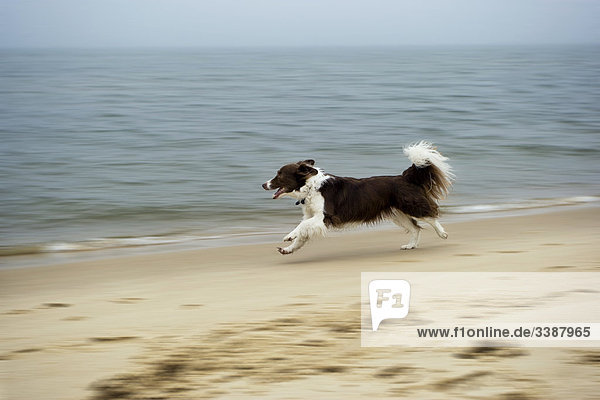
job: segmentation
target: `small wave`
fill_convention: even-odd
[[[172,235],[133,237],[100,238],[70,242],[54,242],[34,244],[6,246],[0,246],[0,256],[12,256],[31,255],[49,253],[78,252],[147,246],[170,245],[184,244],[189,242],[216,241],[246,237],[256,237],[273,235],[276,232],[271,231],[267,232],[246,232],[228,233],[213,235]]]
[[[600,202],[600,196],[573,196],[575,197],[570,197],[551,199],[536,199],[513,202],[488,204],[482,204],[459,206],[447,206],[443,207],[444,211],[449,214],[466,214],[489,213],[542,208],[574,205],[588,203]]]
[[[64,241],[4,246],[0,246],[0,257],[58,253],[82,252],[133,247],[188,244],[193,242],[201,247],[206,246],[201,242],[208,242],[209,247],[219,246],[225,243],[229,245],[234,244],[259,242],[261,237],[265,238],[284,232],[274,227],[270,229],[248,227],[236,232],[226,232],[207,235],[182,233],[162,235],[133,237],[120,237],[98,238],[79,241]],[[465,205],[443,206],[443,211],[448,214],[478,214],[506,212],[531,209],[584,204],[600,202],[600,196],[576,196],[572,197],[549,199],[536,199],[502,203]]]
[[[157,245],[176,244],[202,239],[212,239],[218,237],[176,236],[145,236],[143,237],[111,238],[100,238],[74,242],[55,242],[30,245],[21,245],[0,247],[0,256],[30,255],[44,253],[54,253],[67,252],[88,251],[131,247]]]
[[[537,155],[559,154],[572,155],[597,155],[599,151],[595,148],[585,147],[580,147],[560,145],[546,144],[529,144],[525,143],[523,144],[500,144],[499,146],[506,149]]]

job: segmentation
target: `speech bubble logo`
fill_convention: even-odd
[[[407,316],[409,310],[410,298],[410,283],[404,280],[374,280],[369,283],[369,294],[372,325],[372,330],[377,331],[381,322],[386,319],[403,318]]]

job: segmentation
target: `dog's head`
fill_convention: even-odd
[[[272,199],[276,199],[285,194],[299,189],[305,185],[307,179],[317,174],[319,170],[313,168],[315,161],[311,159],[285,165],[279,169],[276,176],[262,185],[265,190],[273,190],[277,189]]]

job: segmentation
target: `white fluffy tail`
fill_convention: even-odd
[[[437,199],[443,198],[448,194],[455,176],[450,165],[446,162],[448,158],[444,156],[436,149],[432,143],[425,141],[421,141],[404,148],[403,152],[416,167],[421,168],[432,167],[428,186],[427,188],[433,197]]]

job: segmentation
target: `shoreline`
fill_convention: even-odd
[[[0,382],[11,399],[44,398],[50,400],[117,399],[114,393],[132,392],[139,397],[178,397],[173,390],[181,390],[185,398],[289,398],[351,398],[398,396],[461,399],[468,397],[492,399],[515,398],[594,398],[598,387],[594,380],[599,352],[594,349],[502,349],[482,352],[476,348],[360,348],[360,272],[447,271],[600,272],[600,252],[598,245],[600,207],[586,207],[525,216],[449,223],[445,226],[450,238],[439,240],[431,229],[425,229],[420,248],[408,251],[398,249],[408,239],[402,232],[374,231],[345,234],[313,242],[296,255],[278,255],[274,243],[134,255],[58,264],[48,267],[0,269],[0,323],[4,327],[0,342],[0,356],[6,368]]]
[[[51,266],[56,264],[87,261],[135,255],[168,253],[184,251],[241,246],[250,246],[271,243],[279,243],[279,239],[288,232],[284,229],[269,232],[241,233],[224,234],[201,238],[194,238],[171,243],[165,235],[164,243],[134,244],[102,248],[68,249],[52,251],[39,251],[32,253],[0,255],[0,270],[18,268],[24,268],[42,266]],[[490,219],[499,219],[542,214],[560,212],[566,210],[600,207],[597,200],[597,196],[580,196],[580,198],[591,199],[572,203],[556,204],[526,208],[507,209],[466,213],[451,213],[443,214],[441,220],[442,224],[449,224]],[[390,223],[384,223],[371,226],[361,226],[348,229],[332,230],[326,237],[333,237],[371,232],[399,231],[398,227]],[[288,230],[292,229],[298,221],[290,221]],[[110,241],[111,239],[97,239]]]

